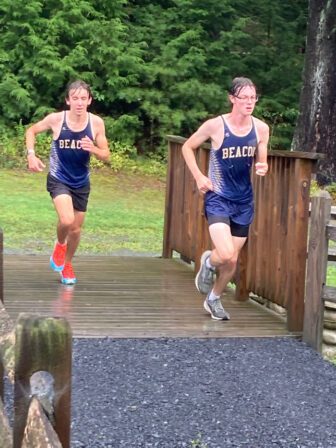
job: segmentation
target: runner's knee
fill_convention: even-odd
[[[71,229],[74,223],[74,216],[68,215],[67,216],[63,216],[59,218],[59,222],[61,227]]]
[[[220,249],[217,248],[217,256],[218,254],[220,264],[231,264],[232,260],[234,261],[235,256],[234,251],[234,250],[226,248]]]
[[[77,225],[75,225],[71,227],[69,231],[69,234],[73,236],[79,236],[81,232],[81,227]]]

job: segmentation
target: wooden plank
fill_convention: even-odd
[[[212,244],[208,228],[208,224],[207,220],[205,216],[204,207],[204,196],[199,194],[198,189],[196,193],[197,197],[196,222],[197,224],[196,230],[196,234],[193,236],[197,242],[196,246],[195,263],[194,269],[196,274],[200,267],[200,260],[203,253],[205,251],[212,248]],[[209,153],[203,149],[199,147],[197,155],[197,159],[198,165],[203,174],[207,175],[209,160]]]
[[[325,154],[312,152],[295,151],[275,150],[271,150],[267,152],[269,156],[285,157],[290,158],[295,158],[306,159],[317,160],[325,158]],[[183,144],[186,140],[186,138],[174,135],[167,135],[166,137],[168,141]],[[201,146],[205,148],[210,148],[209,144],[206,143]]]
[[[166,185],[165,208],[164,226],[163,237],[163,247],[162,256],[165,258],[172,258],[172,248],[170,244],[170,236],[172,213],[172,190],[174,179],[174,173],[172,169],[172,152],[171,145],[169,142],[168,149],[167,174],[166,177]]]
[[[288,268],[288,261],[289,257],[288,250],[288,220],[289,198],[288,185],[290,185],[290,168],[291,160],[287,159],[278,159],[280,166],[280,173],[278,181],[278,189],[277,191],[280,199],[274,206],[277,212],[276,227],[273,231],[277,237],[275,242],[276,246],[274,256],[275,261],[274,264],[275,266],[272,278],[275,283],[274,297],[272,297],[272,301],[284,307],[284,303],[283,298],[286,297],[286,282],[287,276],[286,271]],[[282,191],[285,184],[286,192]]]
[[[301,159],[314,160],[320,160],[325,158],[326,156],[325,154],[313,152],[294,151],[278,150],[272,150],[268,152],[269,156],[289,158]]]
[[[185,242],[183,238],[185,223],[183,210],[184,194],[184,171],[185,173],[184,163],[182,159],[181,149],[174,144],[173,151],[173,158],[174,162],[172,166],[174,174],[174,181],[172,193],[172,197],[173,207],[171,225],[171,236],[172,246],[174,250],[180,253],[184,253]],[[188,251],[185,255],[189,255]]]
[[[274,200],[286,195],[282,184],[282,193],[279,195],[279,183],[281,164],[280,158],[268,158],[271,168],[270,172],[266,175],[265,179],[267,183],[264,186],[264,199],[260,205],[263,215],[262,224],[259,228],[258,234],[262,237],[257,240],[258,249],[257,262],[257,281],[259,285],[259,290],[262,297],[270,297],[274,302],[276,284],[275,267],[276,241],[278,238],[271,237],[276,233],[276,214],[279,200]]]
[[[310,231],[308,257],[306,290],[305,297],[304,327],[303,334],[303,340],[316,350],[321,352],[322,346],[323,315],[324,311],[323,303],[321,299],[323,286],[326,282],[328,239],[326,233],[326,226],[330,216],[330,209],[331,201],[330,196],[326,191],[321,191],[312,197],[311,224]]]
[[[247,280],[247,276],[248,254],[248,245],[247,240],[240,252],[237,264],[237,267],[235,275],[235,283],[236,287],[235,292],[235,296],[236,300],[243,301],[248,300],[249,296],[249,292]]]
[[[324,286],[323,285],[322,295],[322,299],[328,301],[336,303],[336,287]]]
[[[336,249],[335,249],[331,247],[329,247],[328,252],[328,261],[336,261]]]
[[[331,225],[327,225],[327,235],[329,239],[335,242],[336,242],[336,227]]]
[[[311,162],[308,160],[296,160],[295,167],[295,175],[291,184],[291,188],[293,188],[296,194],[294,205],[295,209],[295,220],[292,222],[290,231],[293,233],[293,246],[295,249],[292,254],[293,259],[292,268],[290,273],[291,277],[290,300],[287,306],[288,319],[287,323],[290,331],[301,331],[303,327],[304,307],[305,284],[306,268],[307,239],[308,227],[308,216],[310,193]]]
[[[336,206],[331,206],[331,217],[334,221],[336,218]]]
[[[255,337],[294,336],[286,328],[284,320],[265,309],[255,305],[253,301],[239,302],[234,299],[234,290],[227,288],[223,297],[223,304],[232,317],[229,322],[215,322],[203,308],[204,297],[195,289],[193,269],[178,259],[164,259],[145,257],[120,257],[78,256],[74,259],[74,267],[79,283],[72,288],[60,284],[58,275],[50,269],[48,256],[6,255],[4,259],[5,277],[6,310],[14,321],[20,312],[27,312],[66,317],[72,328],[75,337],[176,337]]]

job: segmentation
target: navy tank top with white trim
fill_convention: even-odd
[[[90,139],[94,140],[93,135],[90,118],[90,114],[88,112],[88,121],[86,127],[80,131],[74,131],[69,128],[66,121],[66,112],[64,112],[64,117],[59,137],[52,142],[50,157],[50,174],[63,183],[73,188],[78,188],[88,184],[90,175],[89,170],[90,152],[86,151],[81,148],[80,140],[87,135]]]
[[[224,129],[224,136],[222,144],[219,149],[215,149],[211,148],[208,176],[213,183],[215,193],[225,198],[235,202],[245,203],[251,201],[253,197],[253,193],[251,181],[251,169],[253,162],[254,156],[258,143],[258,139],[253,118],[251,116],[251,130],[245,136],[237,136],[232,132],[223,116],[222,117]]]

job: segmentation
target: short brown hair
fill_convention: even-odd
[[[242,88],[247,87],[252,87],[256,89],[254,90],[257,90],[255,85],[252,81],[251,79],[243,77],[237,77],[233,79],[231,86],[229,89],[229,94],[233,96],[238,96]]]
[[[79,80],[72,82],[68,87],[66,93],[66,97],[68,100],[71,89],[72,90],[77,90],[81,88],[87,91],[90,99],[92,96],[91,89],[89,85],[83,81]]]

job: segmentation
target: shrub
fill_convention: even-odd
[[[333,183],[325,187],[325,190],[329,192],[332,198],[334,204],[335,202],[336,204],[336,182],[333,182]]]
[[[165,177],[166,167],[165,162],[153,154],[149,157],[141,157],[137,155],[137,151],[135,147],[131,145],[117,141],[110,142],[110,159],[108,165],[112,170],[116,172],[124,170],[128,172],[161,177]],[[25,126],[20,122],[12,128],[2,128],[0,132],[0,168],[13,168],[20,169],[27,168],[25,134],[27,126]],[[46,162],[49,158],[52,139],[50,132],[37,135],[35,147],[36,152],[39,157]],[[107,164],[92,156],[90,165],[94,169],[104,168]]]
[[[5,168],[27,168],[25,134],[27,126],[23,126],[21,122],[14,125],[13,129],[7,128],[2,128],[0,132],[0,167]],[[36,139],[35,150],[39,157],[44,160],[48,159],[50,150],[52,137],[48,134],[39,134]]]

